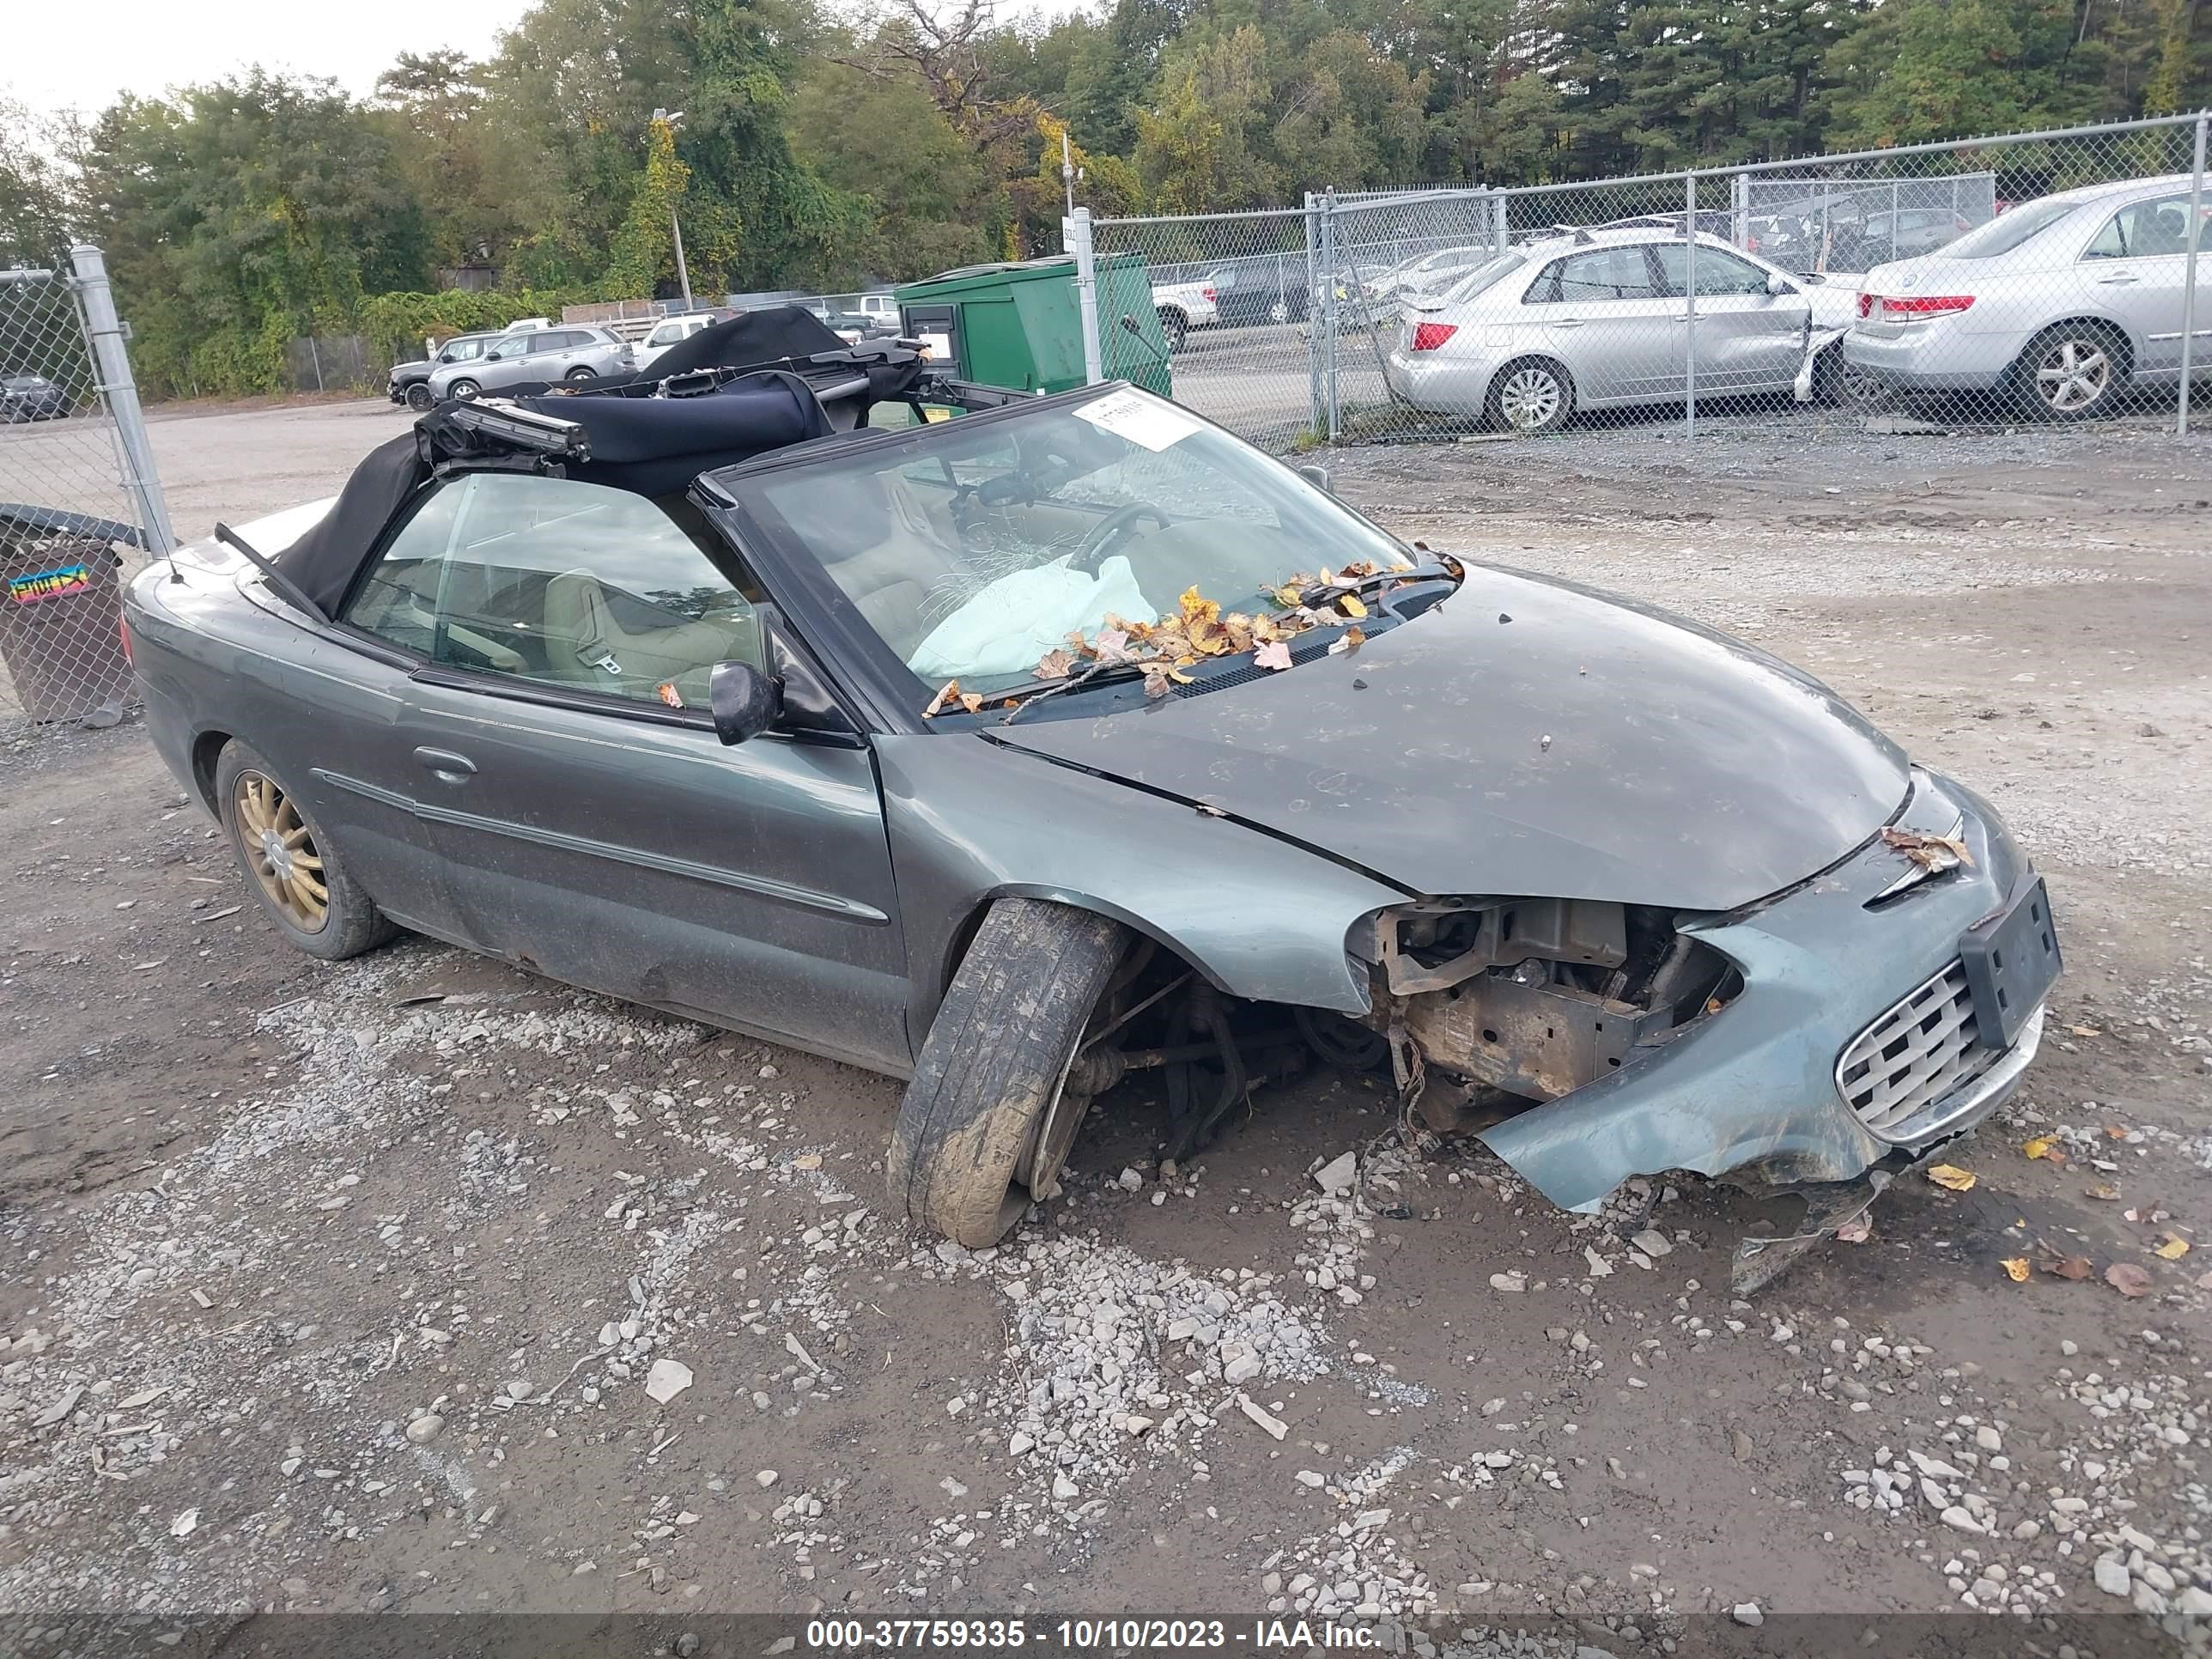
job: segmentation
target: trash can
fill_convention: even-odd
[[[132,671],[122,647],[118,541],[135,545],[141,538],[134,527],[62,510],[0,503],[0,654],[27,715],[37,721],[81,720],[120,711],[134,699]]]
[[[1065,256],[962,268],[895,289],[904,335],[923,339],[958,378],[977,383],[1040,392],[1060,392],[1085,385],[1085,358],[1074,260]],[[1169,347],[1164,338],[1143,258],[1132,252],[1098,259],[1097,270],[1101,362],[1105,378],[1128,380],[1164,397],[1171,394]]]

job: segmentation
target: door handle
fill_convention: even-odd
[[[2131,285],[2138,283],[2140,278],[2132,275],[2117,275],[2098,279],[2099,285]]]
[[[1564,318],[1555,319],[1553,325],[1560,328],[1571,328],[1583,325],[1583,319],[1577,318]]]
[[[456,784],[464,782],[476,773],[475,764],[465,756],[451,751],[428,747],[417,747],[414,751],[415,757],[427,769],[441,781]]]

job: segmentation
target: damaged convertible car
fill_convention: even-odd
[[[571,983],[909,1079],[888,1155],[891,1198],[918,1223],[980,1248],[1053,1194],[1086,1112],[1160,1109],[1165,1152],[1204,1145],[1262,1085],[1316,1062],[1376,1070],[1431,1128],[1480,1139],[1559,1206],[1589,1212],[1628,1176],[1680,1170],[1807,1194],[1821,1226],[1990,1112],[2033,1060],[2059,960],[2045,887],[1985,801],[1920,767],[1823,684],[1756,650],[1640,604],[1402,544],[1297,471],[1176,406],[1118,384],[1034,398],[947,381],[908,347],[852,348],[754,316],[702,331],[679,374],[592,390],[441,406],[366,460],[338,498],[223,532],[136,580],[125,620],[153,733],[169,765],[218,818],[270,921],[304,951],[342,958],[410,928]]]

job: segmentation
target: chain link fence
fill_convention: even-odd
[[[173,544],[100,251],[80,246],[65,268],[0,269],[0,728],[76,721],[108,725],[119,719],[136,695],[120,636],[120,584],[152,554],[165,553]]]
[[[1091,222],[1094,256],[1140,254],[1150,275],[1179,402],[1279,452],[1325,443],[1551,434],[1566,429],[1790,421],[1811,433],[1920,422],[1945,428],[2130,419],[2186,428],[2212,378],[2212,203],[2206,188],[2207,114],[1589,183],[1310,196],[1302,210]]]

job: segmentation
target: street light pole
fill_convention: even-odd
[[[672,229],[673,236],[673,250],[683,300],[688,310],[692,303],[692,294],[689,278],[678,216],[675,210],[672,208]]]
[[[693,302],[680,226],[680,215],[672,204],[671,216],[673,249],[681,293],[685,307],[689,311]],[[672,146],[674,133],[683,118],[684,112],[671,112],[658,106],[653,112],[652,120],[656,124],[665,124],[670,131]]]

